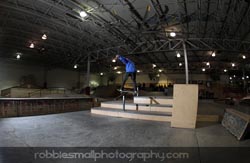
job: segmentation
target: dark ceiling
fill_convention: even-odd
[[[153,63],[166,72],[172,73],[184,71],[184,66],[180,67],[179,62],[184,64],[183,49],[185,43],[188,54],[189,67],[191,72],[201,72],[201,68],[205,66],[208,70],[218,70],[222,72],[225,69],[244,69],[249,70],[250,46],[250,4],[249,0],[1,0],[0,5],[0,57],[3,58],[16,60],[16,52],[22,53],[21,59],[17,61],[26,64],[36,64],[51,67],[61,67],[73,69],[73,65],[78,64],[81,70],[85,71],[87,66],[88,55],[91,62],[91,72],[112,71],[116,63],[112,63],[111,61],[115,54],[123,54],[135,61],[141,71],[150,71]],[[86,11],[87,17],[83,18],[79,15],[80,11]],[[40,39],[44,33],[48,36],[47,40]],[[29,48],[30,42],[36,44],[34,49]],[[169,36],[170,32],[174,32],[177,34],[174,38]],[[182,55],[180,58],[175,57],[178,52]],[[235,68],[230,67],[232,62],[236,64]],[[216,53],[216,57],[210,56],[214,52]],[[242,55],[246,55],[246,59],[242,59]],[[210,66],[206,66],[206,62],[210,62]]]

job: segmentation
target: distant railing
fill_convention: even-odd
[[[57,94],[61,94],[65,95],[66,93],[66,89],[64,88],[51,88],[47,89],[40,89],[33,92],[28,93],[28,97],[35,97],[33,96],[37,97],[38,94],[38,97],[42,97],[42,95],[46,95]]]
[[[1,96],[4,97],[10,97],[10,95],[11,89],[9,88],[7,89],[1,90]]]

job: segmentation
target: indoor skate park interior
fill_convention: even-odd
[[[245,0],[1,0],[0,6],[0,162],[92,162],[94,158],[52,159],[47,153],[43,156],[43,151],[85,152],[89,150],[112,152],[119,150],[136,154],[150,150],[176,152],[168,158],[173,162],[226,162],[249,162],[250,143],[250,0]],[[129,161],[121,157],[111,158],[105,157],[93,162],[123,162]],[[130,162],[156,162],[160,160],[151,154],[147,161],[138,157]],[[187,152],[190,157],[183,159],[178,152]],[[134,71],[130,71],[127,64],[133,64]]]

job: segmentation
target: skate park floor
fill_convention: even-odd
[[[250,146],[250,139],[239,141],[232,135],[219,123],[212,123],[202,122],[198,123],[196,129],[189,129],[171,128],[170,123],[164,122],[157,122],[119,118],[96,115],[90,113],[90,111],[81,111],[76,112],[46,115],[25,117],[7,118],[0,119],[0,146],[3,147],[83,147],[237,147]],[[223,114],[223,109],[227,107],[226,105],[219,104],[209,101],[203,101],[199,103],[199,112],[212,113],[218,112],[218,114]]]

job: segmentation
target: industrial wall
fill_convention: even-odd
[[[140,83],[152,83],[167,84],[167,85],[170,83],[175,84],[173,83],[180,84],[184,84],[185,82],[185,74],[160,74],[160,76],[155,78],[151,80],[150,79],[148,75],[148,74],[137,73],[137,82]],[[190,74],[189,79],[191,81],[212,81],[212,80],[209,75],[203,74]],[[224,84],[228,83],[229,79],[230,78],[226,75],[221,75],[220,80],[219,79],[218,83]],[[120,74],[122,75],[117,75],[116,81],[114,81],[118,84],[120,84],[122,81],[122,76],[124,75]],[[129,78],[127,82],[130,83],[132,83],[131,79]]]
[[[48,88],[57,87],[70,89],[80,87],[81,88],[86,86],[86,73],[84,72],[79,73],[78,71],[62,69],[54,69],[46,70],[42,67],[30,65],[24,65],[20,63],[15,62],[15,63],[4,60],[0,60],[0,90],[6,89],[11,87],[20,86],[21,82],[21,78],[25,76],[33,76],[35,80],[35,85],[39,87],[43,87],[45,81],[47,81],[47,86]],[[92,86],[107,85],[107,76],[101,76],[98,74],[91,74],[90,79],[90,85]]]
[[[11,87],[20,86],[21,82],[21,78],[23,78],[29,76],[33,76],[35,80],[35,86],[42,87],[43,87],[45,79],[47,78],[47,86],[50,87],[62,87],[70,89],[77,86],[77,82],[79,81],[79,73],[75,71],[71,70],[73,71],[62,69],[52,69],[48,71],[47,71],[46,75],[43,67],[27,65],[5,61],[6,60],[1,60],[0,63],[0,90],[6,89]],[[80,80],[85,82],[84,75],[80,75]]]
[[[27,66],[5,62],[2,60],[1,59],[0,66],[0,90],[8,88],[15,86],[19,86],[20,84],[21,77],[24,76],[33,75],[36,80],[36,82],[38,85],[42,85],[43,81],[43,68],[31,66]]]
[[[52,69],[48,71],[44,71],[44,67],[22,65],[15,63],[9,63],[4,61],[0,61],[0,90],[8,88],[15,86],[19,86],[21,77],[30,75],[34,76],[37,86],[43,86],[45,80],[47,80],[47,87],[61,87],[69,89],[74,88],[81,88],[86,86],[86,73],[84,72],[79,73],[79,72],[71,70],[59,69]],[[158,83],[162,84],[175,83],[185,83],[185,74],[170,74],[166,75],[162,73],[161,75],[153,80],[150,80],[148,74],[137,73],[137,81],[141,83]],[[109,76],[105,73],[102,77],[100,74],[94,73],[96,74],[91,74],[90,79],[90,86],[95,86],[113,84],[121,84],[123,74],[116,74],[115,81],[108,81]],[[190,74],[190,80],[200,80],[207,81],[211,80],[209,76],[204,74]],[[220,83],[228,83],[228,77],[229,76],[225,75],[221,77]],[[128,83],[133,83],[129,78]]]
[[[77,87],[77,83],[79,79],[78,75],[79,76],[78,72],[74,71],[67,70],[63,69],[52,69],[47,72],[47,86],[50,88],[56,88],[60,87],[61,88],[65,88],[70,89],[74,87]]]

